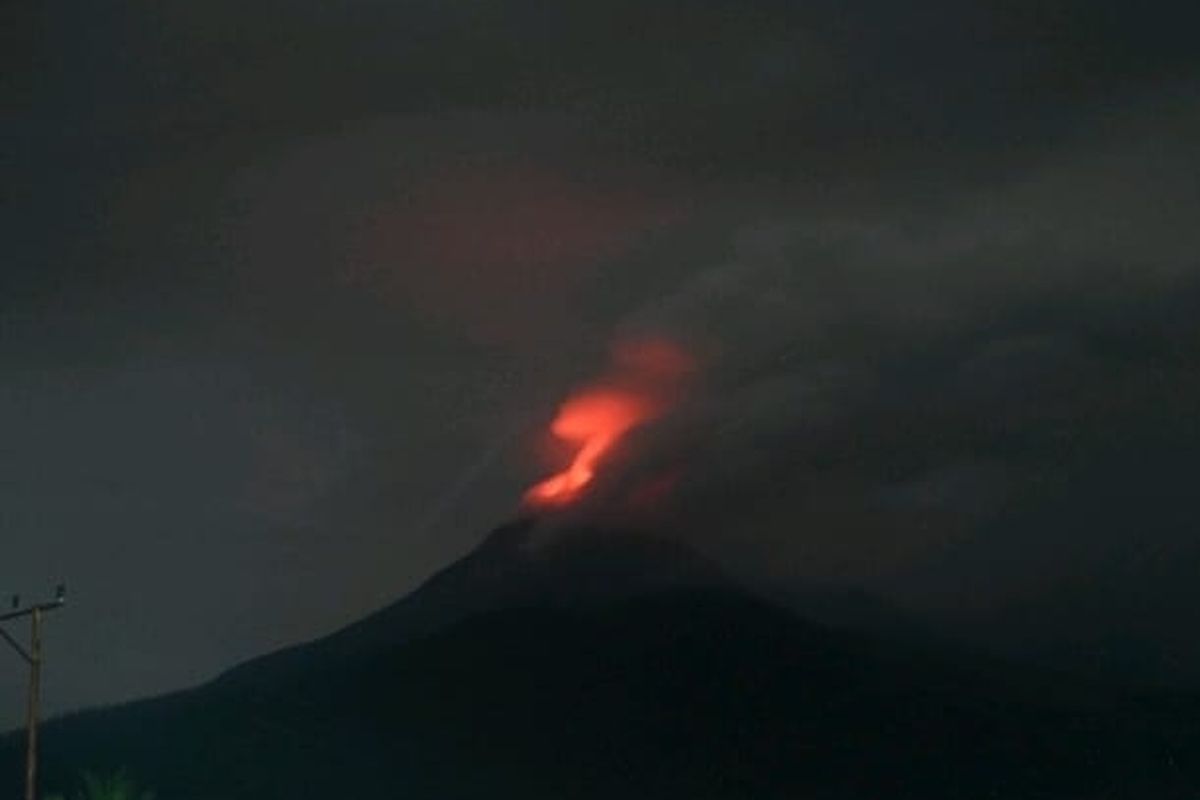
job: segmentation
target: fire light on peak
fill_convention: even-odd
[[[532,503],[551,506],[568,504],[579,496],[594,478],[597,463],[627,431],[654,415],[654,403],[627,391],[612,389],[593,389],[574,396],[561,407],[551,426],[551,432],[560,439],[578,445],[578,449],[570,464],[563,470],[530,488],[526,494],[526,500]]]
[[[542,507],[565,506],[579,498],[594,480],[598,464],[629,430],[664,415],[679,399],[681,392],[696,368],[695,359],[673,342],[659,338],[638,338],[618,341],[612,349],[610,367],[605,377],[572,395],[560,408],[550,427],[553,436],[577,447],[569,465],[560,472],[536,484],[525,493],[525,502]]]

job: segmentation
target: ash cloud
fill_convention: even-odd
[[[755,575],[871,586],[929,614],[1006,639],[1014,632],[1086,651],[1105,602],[1144,604],[1145,616],[1118,614],[1128,636],[1154,639],[1163,675],[1187,676],[1196,650],[1163,622],[1185,613],[1180,594],[1199,600],[1175,575],[1153,590],[1130,579],[1130,561],[1161,577],[1164,561],[1196,558],[1181,465],[1200,452],[1192,405],[1200,385],[1196,356],[1200,239],[1193,224],[1200,202],[1182,165],[1197,160],[1195,113],[1184,103],[1144,106],[1146,122],[1079,137],[998,184],[980,185],[941,208],[831,216],[817,205],[735,232],[728,259],[633,314],[623,328],[672,336],[714,355],[702,391],[674,420],[646,433],[625,464],[634,484],[674,455],[687,454],[674,503],[676,527]],[[1065,605],[1075,611],[1054,614],[1053,633],[996,609]]]

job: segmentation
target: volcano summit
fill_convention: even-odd
[[[430,579],[415,593],[331,636],[247,663],[195,690],[66,717],[47,725],[44,738],[48,788],[68,788],[78,768],[126,768],[170,799],[328,798],[361,795],[414,798],[834,798],[851,796],[899,798],[1186,798],[1200,779],[1200,700],[1194,697],[1139,695],[1075,682],[948,648],[898,644],[809,622],[746,591],[682,545],[638,533],[597,530],[549,530],[527,519],[497,529],[474,552]],[[18,774],[19,736],[0,741],[0,772],[9,783]]]

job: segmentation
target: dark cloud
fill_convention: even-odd
[[[1124,129],[1085,134],[998,185],[980,185],[945,208],[907,207],[884,213],[807,207],[736,235],[728,256],[625,320],[627,329],[675,336],[710,354],[707,389],[670,422],[646,433],[640,448],[631,446],[618,494],[683,460],[676,498],[678,529],[747,569],[874,586],[934,617],[944,614],[971,628],[1013,603],[1024,609],[1001,627],[1084,651],[1104,637],[1143,639],[1198,599],[1179,575],[1141,585],[1128,566],[1148,558],[1194,560],[1188,501],[1178,482],[1198,444],[1193,412],[1198,384],[1195,310],[1200,278],[1193,225],[1198,199],[1181,166],[1196,160],[1191,111],[1168,102]],[[1091,619],[1103,604],[1087,574],[1115,598],[1140,585],[1148,617],[1117,613],[1110,628]],[[1195,654],[1179,637],[1159,657],[1178,678]],[[1059,606],[1052,625],[1040,625],[1039,606]]]

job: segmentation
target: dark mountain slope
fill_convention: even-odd
[[[359,657],[437,630],[477,613],[520,607],[581,608],[662,589],[729,585],[729,580],[719,568],[690,549],[668,539],[635,532],[581,528],[568,531],[544,531],[536,518],[526,517],[498,527],[474,550],[431,577],[414,592],[317,642],[300,644],[249,662],[221,677],[223,681],[253,680],[261,673],[273,679],[293,664],[302,669],[312,669],[315,664]]]
[[[576,571],[554,568],[518,593],[497,579],[501,610],[464,612],[452,623],[388,637],[398,605],[332,637],[259,662],[194,691],[70,717],[46,726],[45,769],[48,788],[65,786],[79,768],[125,766],[169,800],[378,796],[404,798],[975,798],[1195,798],[1200,792],[1200,704],[1194,699],[1118,694],[932,648],[904,648],[815,625],[727,586],[717,586],[692,557],[643,542],[591,538],[567,545]],[[495,566],[521,556],[494,540],[407,600],[414,607],[462,610],[468,598],[432,602],[424,592],[451,598],[476,583],[467,573],[523,575],[526,568]],[[624,589],[565,590],[606,572],[631,579]],[[0,746],[4,780],[17,776],[19,741],[11,737]]]

